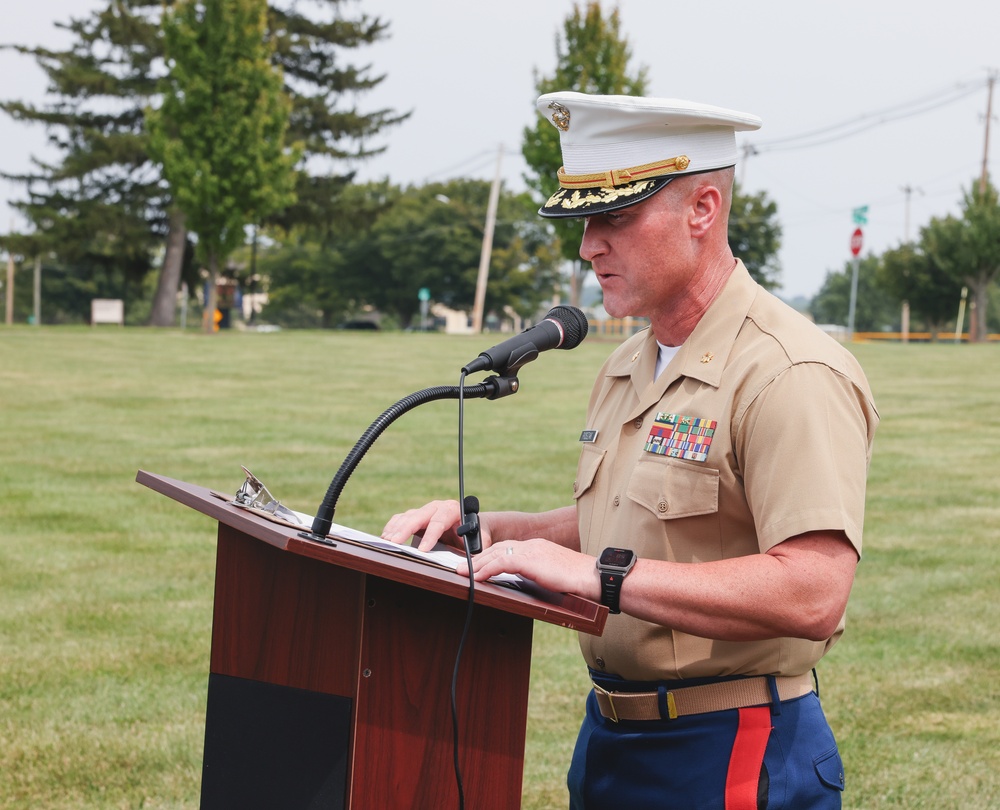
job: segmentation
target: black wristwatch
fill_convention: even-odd
[[[603,550],[597,562],[596,566],[600,573],[602,589],[601,603],[609,608],[610,613],[617,614],[621,612],[619,607],[621,586],[625,577],[633,567],[637,558],[633,550],[609,547]]]

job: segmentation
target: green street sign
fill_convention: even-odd
[[[430,290],[427,288],[420,288],[418,292],[418,299],[421,301],[430,301]]]
[[[868,213],[869,207],[866,205],[853,209],[852,214],[853,222],[858,225],[863,225],[868,224]]]

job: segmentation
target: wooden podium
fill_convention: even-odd
[[[341,540],[333,547],[299,537],[297,531],[239,508],[201,487],[141,471],[136,481],[218,521],[218,547],[201,800],[201,808],[343,808],[373,810],[458,807],[451,705],[451,677],[466,616],[468,578],[405,556]],[[596,634],[602,633],[608,609],[578,597],[546,592],[533,594],[489,583],[476,584],[473,616],[456,683],[459,729],[459,755],[466,806],[479,810],[520,807],[533,619]]]

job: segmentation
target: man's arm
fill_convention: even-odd
[[[811,532],[786,540],[763,554],[699,564],[639,561],[622,586],[621,609],[640,618],[698,636],[722,640],[747,641],[787,636],[822,641],[834,634],[846,607],[859,557],[841,532]]]
[[[640,559],[623,582],[620,606],[624,613],[690,634],[719,640],[746,641],[787,636],[822,641],[834,634],[846,606],[859,556],[842,532],[810,532],[784,541],[765,553],[706,563],[682,563]],[[487,579],[503,571],[520,574],[552,590],[575,593],[597,602],[600,598],[600,582],[594,558],[538,538],[523,542],[498,544],[472,560],[477,579]]]
[[[843,532],[816,531],[790,538],[764,553],[705,563],[685,563],[640,559],[623,583],[620,606],[625,614],[702,637],[736,642],[788,636],[820,641],[832,637],[844,612],[859,556]],[[557,592],[573,593],[598,602],[602,591],[594,557],[580,553],[575,506],[542,513],[494,512],[480,514],[484,551],[472,559],[476,580],[484,580],[503,572],[517,573]],[[414,535],[420,538],[419,548],[427,550],[439,541],[461,545],[454,531],[461,519],[456,501],[436,501],[393,517],[382,532],[383,539],[403,543]]]

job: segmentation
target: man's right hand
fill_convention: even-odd
[[[455,531],[462,524],[462,515],[458,502],[454,500],[440,500],[431,502],[421,507],[394,515],[386,524],[381,534],[382,540],[405,545],[412,537],[418,540],[416,547],[422,551],[429,551],[439,542],[461,549],[465,548],[462,539]],[[487,522],[483,515],[480,515],[480,534],[484,550],[490,546],[491,538]]]

